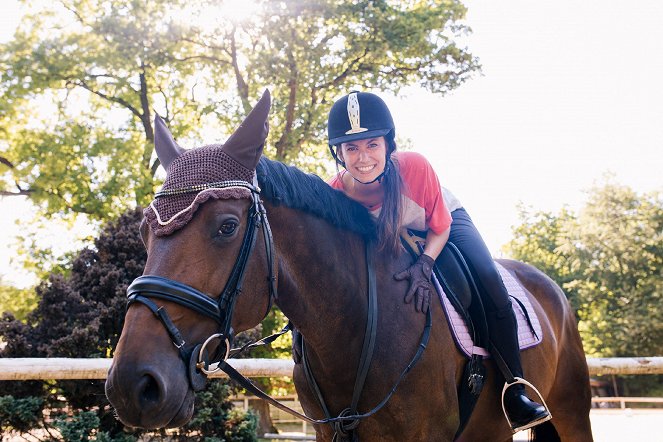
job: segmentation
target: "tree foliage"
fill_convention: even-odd
[[[663,195],[657,192],[640,196],[628,187],[609,182],[591,189],[586,203],[577,215],[563,209],[558,215],[540,212],[533,214],[521,213],[522,224],[514,229],[514,239],[506,246],[506,252],[516,259],[531,263],[544,271],[563,287],[577,311],[586,353],[597,356],[643,356],[663,354]]]
[[[37,298],[33,291],[28,289],[21,289],[8,285],[2,284],[0,279],[0,312],[11,312],[18,320],[25,320],[28,313],[36,307],[37,303]]]
[[[132,210],[106,226],[92,248],[81,250],[71,264],[69,274],[55,273],[37,287],[37,307],[25,317],[25,322],[17,320],[12,313],[5,313],[0,324],[0,339],[6,344],[0,352],[0,357],[110,357],[120,335],[126,306],[126,289],[131,281],[141,274],[146,260],[146,253],[139,235],[139,226],[142,216],[139,210]],[[0,427],[24,432],[37,427],[50,431],[53,438],[59,433],[64,440],[89,440],[93,434],[96,440],[135,441],[134,435],[124,433],[105,398],[102,381],[58,381],[0,382]],[[251,441],[255,439],[255,416],[232,410],[228,400],[229,388],[219,381],[212,381],[208,392],[196,398],[197,418],[176,436],[185,441],[191,434],[203,430],[218,440]],[[57,418],[52,428],[45,418],[44,410]]]
[[[152,158],[154,108],[167,120],[176,139],[211,142],[210,133],[223,139],[236,125],[265,87],[273,92],[273,105],[268,152],[275,158],[310,168],[320,167],[319,160],[324,154],[326,112],[335,98],[352,87],[395,92],[405,85],[418,84],[435,93],[444,93],[457,87],[479,68],[476,59],[453,40],[469,31],[462,23],[466,8],[457,0],[418,1],[256,0],[256,11],[244,18],[228,16],[225,2],[211,1],[64,0],[45,6],[25,16],[13,40],[0,48],[0,89],[4,97],[0,106],[0,131],[6,141],[0,145],[0,195],[27,195],[48,213],[88,214],[94,219],[109,219],[134,204],[146,204],[151,198],[158,161]]]

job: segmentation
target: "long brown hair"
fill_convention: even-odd
[[[395,255],[401,250],[400,234],[402,226],[402,198],[403,184],[401,176],[399,172],[399,165],[395,153],[397,149],[393,131],[385,136],[387,144],[387,156],[385,168],[385,173],[382,179],[381,183],[384,188],[384,198],[377,225],[379,245],[379,249]]]

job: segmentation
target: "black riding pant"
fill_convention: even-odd
[[[451,211],[452,221],[449,239],[460,251],[465,259],[476,283],[486,311],[491,312],[504,309],[510,305],[509,295],[488,249],[466,210],[461,208]]]

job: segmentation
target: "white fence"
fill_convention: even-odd
[[[19,381],[32,380],[91,379],[105,379],[112,359],[53,358],[52,358],[0,358],[0,380],[15,380]],[[638,357],[636,358],[587,358],[589,369],[591,375],[625,374],[663,374],[663,357]],[[231,359],[228,363],[248,377],[276,377],[291,376],[294,364],[291,359]],[[211,377],[227,377],[224,373],[219,372]]]
[[[83,358],[0,358],[0,380],[23,380],[105,379],[113,359],[107,358],[87,359]],[[228,361],[230,365],[248,377],[276,377],[291,376],[294,364],[290,359],[233,359]],[[224,373],[220,372],[210,377],[227,377]]]

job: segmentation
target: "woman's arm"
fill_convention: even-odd
[[[423,253],[429,256],[434,260],[438,257],[445,245],[449,237],[450,233],[450,227],[449,227],[439,235],[431,230],[428,231],[426,238],[426,244]]]
[[[416,311],[424,313],[429,309],[431,294],[433,290],[431,283],[432,272],[435,260],[441,252],[449,237],[450,231],[450,226],[440,234],[435,233],[433,230],[429,230],[426,239],[426,243],[423,254],[407,269],[394,275],[395,280],[409,280],[410,284],[404,299],[405,304],[410,303],[414,300]]]

